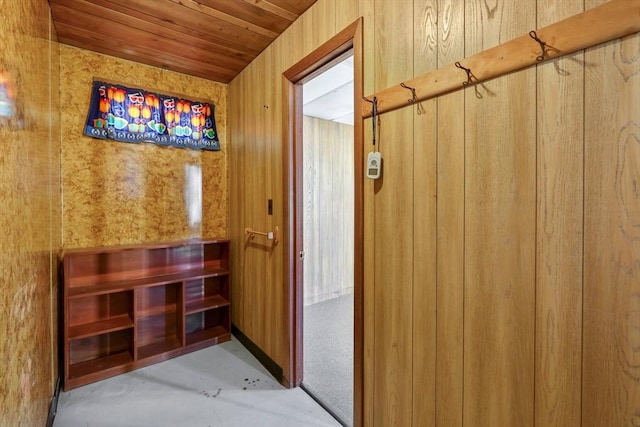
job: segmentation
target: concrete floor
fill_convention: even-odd
[[[281,386],[239,342],[234,340],[131,372],[61,393],[53,427],[128,427],[172,427],[176,426],[193,427],[320,427],[341,426],[300,388],[286,389]]]

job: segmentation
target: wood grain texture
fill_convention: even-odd
[[[353,151],[354,159],[354,200],[355,206],[354,215],[354,338],[353,425],[357,426],[364,425],[365,373],[364,363],[365,357],[365,295],[365,256],[366,249],[365,234],[365,160],[364,151],[365,147],[363,131],[364,120],[354,118],[353,131],[354,147]],[[364,91],[364,61],[363,17],[359,17],[354,31],[353,40],[354,88],[354,100],[363,98]]]
[[[583,130],[583,54],[577,53],[537,67],[537,216],[536,249],[536,345],[535,374],[535,426],[558,426],[581,425],[581,387],[583,240],[583,163],[584,159]],[[542,1],[537,4],[538,26],[545,26],[583,11],[583,1],[562,2]]]
[[[416,113],[414,106],[381,116],[381,149],[385,162],[382,180],[365,182],[364,373],[364,409],[362,426],[419,426],[432,424],[428,400],[435,399],[435,426],[480,426],[633,425],[634,404],[638,399],[634,381],[637,277],[637,241],[623,236],[633,236],[636,213],[634,124],[637,120],[637,40],[633,38],[586,54],[577,54],[438,98],[436,123]],[[364,16],[365,94],[406,80],[419,71],[448,64],[579,11],[580,2],[465,2],[439,0],[435,65],[428,34],[425,10],[433,1],[358,0],[358,14]],[[241,89],[249,105],[256,87],[275,77],[277,88],[272,98],[277,111],[269,110],[270,125],[255,123],[259,111],[235,106],[244,120],[232,127],[242,146],[234,148],[234,161],[243,172],[231,172],[240,193],[251,187],[251,156],[268,155],[249,140],[272,140],[256,131],[279,134],[282,130],[280,73],[302,59],[308,46],[304,35],[325,19],[316,12],[313,19],[295,22],[273,46],[275,57],[241,74],[242,83],[230,85],[230,97]],[[437,158],[436,254],[432,256],[429,235],[433,171],[424,170],[433,164],[432,154]],[[436,329],[435,398],[429,395],[430,364],[428,347],[430,327]],[[286,171],[282,162],[273,156],[267,165],[273,175],[274,207],[283,195],[278,181]],[[341,11],[353,13],[353,4],[335,0],[317,10],[334,10],[336,32]],[[268,309],[262,315],[282,329],[270,338],[282,339],[288,326],[285,316],[272,317]],[[430,267],[436,262],[435,327],[431,311]],[[371,119],[364,120],[365,154],[371,150]],[[232,210],[250,217],[252,195],[244,205],[238,202]],[[248,255],[237,268],[254,275]],[[268,289],[283,287],[276,270]],[[610,147],[624,140],[627,148],[624,155]],[[626,122],[625,137],[609,137]],[[582,224],[582,191],[586,193],[584,232]],[[280,153],[276,143],[269,148],[272,156]],[[438,136],[435,154],[430,136]],[[584,308],[581,275],[584,268]],[[579,348],[584,333],[584,355]]]
[[[461,427],[463,415],[463,329],[464,299],[464,226],[465,204],[464,196],[465,158],[465,127],[460,124],[466,122],[464,92],[460,91],[437,99],[437,136],[438,140],[437,155],[437,315],[436,415],[437,426]],[[464,56],[464,4],[455,0],[440,0],[438,4],[438,65],[450,63]]]
[[[416,77],[405,83],[415,88],[417,100],[425,100],[463,88],[460,83],[467,85],[473,85],[517,71],[537,64],[542,52],[540,45],[532,38],[529,32],[525,33],[461,59],[461,67],[471,70],[469,76],[455,62]],[[613,0],[604,5],[536,30],[536,37],[545,42],[544,60],[549,60],[640,31],[640,0]],[[404,89],[399,83],[367,96],[378,98],[378,112],[382,113],[405,106]],[[364,99],[360,104],[363,116],[367,118],[370,113],[367,103]],[[498,4],[485,4],[490,15],[498,9]]]
[[[296,19],[317,0],[299,0],[291,8],[291,3],[284,4],[285,8],[269,2],[265,4],[245,1],[209,0],[158,0],[151,2],[144,0],[52,0],[51,7],[60,42],[73,46],[126,59],[224,83],[228,83]]]
[[[61,131],[65,136],[61,141],[63,208],[63,244],[65,248],[75,248],[122,244],[180,240],[203,236],[205,230],[209,237],[221,237],[228,233],[226,115],[226,87],[222,84],[123,60],[72,47],[62,46],[60,55]],[[158,146],[151,144],[127,144],[115,141],[91,139],[76,130],[83,128],[87,109],[87,99],[77,94],[87,93],[97,69],[105,79],[114,79],[133,87],[147,87],[184,94],[195,99],[210,99],[216,106],[216,120],[221,140],[221,151],[215,153]],[[201,220],[189,210],[187,196],[189,187],[203,190],[200,210]],[[187,167],[199,169],[201,174],[189,174]]]
[[[309,11],[313,25],[305,26],[301,18],[289,27],[275,43],[253,61],[229,86],[229,96],[233,98],[230,122],[230,199],[232,223],[230,235],[237,242],[232,248],[235,260],[233,295],[234,306],[233,323],[284,370],[286,385],[293,379],[289,377],[292,354],[289,344],[292,325],[290,324],[288,274],[285,270],[288,249],[284,243],[273,246],[266,241],[247,242],[243,232],[245,226],[252,225],[257,229],[265,230],[280,226],[282,243],[288,241],[290,234],[287,225],[288,196],[285,190],[287,175],[286,159],[288,154],[283,146],[284,125],[282,73],[303,58],[305,46],[309,49],[319,47],[315,42],[305,45],[306,40],[326,40],[335,34],[334,6],[321,3],[315,11]],[[273,199],[273,216],[267,214],[267,199]]]
[[[465,259],[464,334],[464,424],[483,426],[532,426],[534,419],[533,407],[534,389],[535,250],[536,172],[535,105],[528,100],[535,98],[535,70],[526,70],[466,91],[465,137]],[[490,3],[467,2],[465,18],[466,54],[472,54],[535,25],[533,5],[498,1]]]
[[[285,68],[283,59],[287,58],[286,39],[282,40],[278,39],[279,43],[273,48],[272,69],[269,96],[270,140],[269,152],[270,156],[270,176],[271,194],[273,198],[274,214],[273,221],[282,224],[282,231],[288,222],[288,214],[285,203],[286,194],[280,190],[284,185],[286,177],[286,167],[273,167],[284,161],[286,151],[283,146],[283,108],[284,100],[282,95],[283,91],[283,79],[281,73]],[[280,296],[275,302],[273,312],[269,314],[269,324],[276,325],[272,333],[277,354],[283,355],[290,353],[290,335],[289,318],[279,313],[288,313],[289,307],[289,289],[285,279],[287,273],[285,268],[286,262],[286,251],[284,245],[274,252],[274,261],[272,282]],[[282,362],[283,372],[290,372],[291,360],[289,356]]]
[[[361,15],[359,11],[360,9],[360,0],[335,0],[335,6],[334,10],[335,16],[335,31],[338,32],[342,29],[345,28],[358,19]]]
[[[300,19],[305,32],[302,42],[303,46],[303,56],[310,54],[315,48],[321,45],[332,37],[336,32],[335,20],[336,18],[335,10],[336,6],[336,0],[325,0],[323,1],[314,3]]]
[[[417,426],[436,426],[436,296],[436,247],[437,225],[436,217],[437,197],[437,110],[435,101],[429,101],[408,109],[412,113],[413,125],[413,236],[413,291],[412,295],[413,307],[413,367],[413,396],[412,423]],[[424,73],[437,68],[437,40],[438,36],[437,21],[437,0],[429,1],[415,0],[413,6],[414,23],[413,34],[414,75]],[[411,92],[407,90],[407,98],[411,98]]]
[[[363,191],[364,191],[364,259],[363,296],[364,312],[363,316],[364,324],[364,352],[363,403],[362,426],[373,426],[375,402],[374,392],[375,378],[375,330],[372,326],[375,322],[375,240],[373,231],[375,226],[374,191],[374,180],[365,179]],[[375,76],[370,67],[374,62],[375,55],[374,34],[374,26],[369,24],[374,22],[375,0],[359,0],[359,12],[363,19],[363,93],[369,93],[375,89]],[[372,150],[372,119],[363,120],[363,139],[362,155],[365,160],[368,153]]]
[[[374,271],[376,283],[375,294],[375,322],[374,401],[386,403],[374,407],[374,426],[412,425],[413,397],[412,353],[413,339],[413,259],[414,244],[413,181],[412,122],[413,112],[409,109],[389,113],[381,123],[377,150],[381,151],[383,160],[382,175],[374,184],[375,192],[375,262]],[[410,78],[413,67],[413,29],[410,24],[413,20],[412,1],[392,2],[380,0],[375,2],[375,86],[386,88],[391,82]]]
[[[0,379],[0,425],[45,425],[50,401],[58,376],[57,351],[58,286],[57,269],[61,230],[60,213],[61,198],[60,177],[60,107],[58,99],[60,77],[58,68],[59,52],[47,2],[28,0],[2,5],[0,16],[0,36],[2,43],[0,58],[0,73],[3,111],[0,115],[0,139],[3,149],[0,165],[0,228],[2,232],[0,255],[0,307],[3,317],[0,333],[0,354],[3,374]],[[14,92],[14,115],[7,115],[7,81]]]
[[[636,425],[640,419],[640,195],[639,189],[640,166],[640,109],[638,101],[640,90],[640,35],[634,35],[585,51],[585,92],[585,189],[584,303],[582,410],[582,426],[611,426]]]
[[[303,123],[304,205],[304,239],[305,257],[304,280],[304,304],[309,305],[340,296],[353,293],[354,263],[353,243],[354,229],[354,175],[353,126],[306,116]]]

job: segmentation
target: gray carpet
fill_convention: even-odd
[[[352,416],[353,408],[353,294],[350,294],[304,307],[304,362],[303,385],[327,407],[349,425],[353,424]]]

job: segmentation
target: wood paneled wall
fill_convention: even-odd
[[[380,149],[384,159],[383,178],[365,183],[365,237],[368,242],[365,257],[365,355],[364,426],[617,426],[637,424],[640,411],[640,234],[640,35],[636,34],[426,102],[389,113],[380,116]],[[243,226],[253,224],[265,229],[277,224],[284,230],[285,212],[266,217],[266,198],[274,198],[276,209],[283,209],[283,134],[281,73],[355,19],[364,16],[365,94],[370,94],[593,7],[602,0],[556,2],[552,1],[354,0],[320,0],[229,86],[229,119],[231,162],[231,235],[235,242],[235,301],[243,304],[234,311],[234,322],[286,370],[289,360],[284,251],[244,245]],[[365,141],[371,140],[371,120],[365,121]]]
[[[585,70],[584,87],[584,149],[583,287],[582,419],[585,426],[640,424],[640,100],[640,34],[635,34],[620,42],[616,41],[587,50],[584,55]],[[587,7],[596,6],[600,1],[587,1]]]
[[[304,116],[303,130],[304,198],[304,238],[305,258],[303,298],[305,306],[352,293],[354,282],[354,184],[353,163],[354,165],[353,126],[312,117]]]
[[[0,116],[0,266],[0,372],[0,426],[44,426],[47,420],[49,405],[55,389],[58,375],[57,316],[57,291],[58,287],[57,266],[60,243],[60,157],[58,89],[59,83],[59,52],[56,33],[50,15],[48,3],[40,0],[26,0],[19,2],[3,2],[0,6],[0,73],[11,82],[15,98],[15,115],[10,118]]]

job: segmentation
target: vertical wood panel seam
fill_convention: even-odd
[[[536,427],[536,406],[537,400],[536,385],[536,381],[538,369],[537,362],[537,324],[538,294],[537,290],[538,286],[538,239],[539,225],[538,221],[539,193],[539,165],[538,158],[540,141],[539,140],[539,132],[540,128],[538,110],[540,102],[538,86],[539,78],[539,65],[535,66],[535,83],[534,87],[535,95],[535,189],[535,201],[534,222],[535,226],[534,235],[534,285],[533,330],[533,412],[532,426]],[[534,19],[535,27],[538,28],[538,12],[539,4],[536,0],[536,15]]]
[[[583,140],[582,153],[583,158],[582,177],[582,263],[581,274],[582,278],[581,283],[582,288],[581,297],[581,323],[580,327],[581,335],[580,380],[580,413],[579,418],[581,427],[583,424],[583,394],[584,386],[583,382],[584,374],[584,316],[585,305],[584,298],[585,291],[584,287],[585,283],[585,247],[586,225],[585,216],[586,184],[586,158],[587,154],[586,149],[586,66],[586,59],[587,49],[583,49],[582,78],[582,95],[583,99],[582,108],[583,115],[582,120],[582,136]],[[583,1],[583,11],[587,6]]]
[[[50,9],[47,16],[48,20],[48,36],[47,40],[48,46],[48,100],[49,116],[48,125],[50,133],[49,136],[48,153],[49,169],[48,173],[49,223],[49,313],[50,323],[49,327],[50,341],[50,349],[56,348],[56,341],[54,337],[54,330],[55,318],[54,313],[55,301],[54,294],[55,282],[55,270],[54,266],[56,261],[53,256],[54,252],[54,240],[53,236],[54,232],[53,203],[53,161],[53,143],[54,135],[51,131],[53,128],[53,115],[51,111],[53,102],[52,91],[53,91],[52,60],[52,15]],[[55,351],[50,358],[50,378],[51,382],[49,389],[55,388]]]
[[[373,288],[371,291],[373,297],[371,298],[373,306],[372,309],[372,328],[373,328],[371,348],[373,353],[371,365],[372,369],[375,370],[377,360],[375,348],[375,342],[376,308],[376,295],[375,290],[377,284],[375,270],[376,250],[377,250],[375,242],[376,222],[375,217],[376,211],[375,182],[371,187],[371,225],[373,229],[371,231],[371,241],[373,245],[372,256],[372,265],[370,271],[372,276],[371,281]],[[370,41],[373,45],[371,49],[372,53],[372,85],[374,89],[377,88],[376,55],[375,23],[376,19],[376,1],[370,0],[370,6],[372,9],[372,20],[373,36]],[[376,390],[378,385],[375,374],[372,377],[373,381],[371,394],[373,406],[375,407]],[[371,421],[375,427],[375,411],[372,407],[371,412],[372,417]],[[372,116],[372,127],[374,118]],[[371,138],[375,138],[374,133]]]
[[[464,427],[465,393],[465,341],[465,318],[466,308],[465,306],[466,300],[466,228],[466,163],[467,145],[466,98],[466,89],[463,93],[463,140],[463,162],[462,166],[463,186],[463,196],[462,207],[463,211],[462,232],[462,319],[462,380],[461,378],[462,396],[461,400],[462,408],[461,427]],[[462,28],[462,40],[463,56],[466,57],[466,22],[467,24],[466,4],[463,9]]]
[[[415,413],[414,407],[415,365],[415,308],[416,300],[415,296],[416,276],[415,267],[413,267],[412,282],[412,289],[411,334],[411,356],[411,384],[410,388],[411,392],[411,402],[409,407],[411,408],[411,426],[415,425],[414,419]],[[413,160],[411,165],[412,169],[412,207],[412,226],[411,235],[413,236],[412,243],[412,265],[415,265],[415,261],[416,249],[415,244],[416,235],[415,231],[416,227],[415,200],[416,196],[415,191],[415,163],[416,141],[416,134],[415,129],[416,125],[415,114],[411,114],[411,120],[412,124],[411,129]],[[412,75],[415,75],[415,70],[416,66],[415,55],[416,46],[415,39],[415,2],[411,1],[411,5],[412,11],[411,15],[412,19],[411,47],[412,51]]]
[[[435,201],[436,205],[434,210],[435,214],[435,265],[434,278],[435,282],[434,286],[435,290],[434,343],[434,372],[435,376],[434,397],[433,425],[437,427],[438,399],[438,386],[437,382],[438,356],[438,287],[439,244],[438,233],[439,228],[438,217],[438,202],[439,176],[438,172],[439,160],[439,134],[438,130],[439,122],[439,98],[436,98],[435,107],[435,187],[435,192],[436,196]],[[436,8],[435,13],[436,18],[435,33],[436,44],[435,49],[435,63],[437,68],[440,62],[439,57],[440,50],[439,46],[440,2],[435,3]]]

